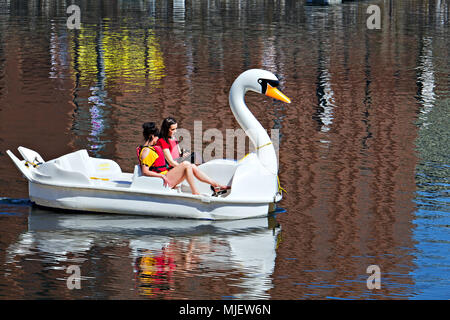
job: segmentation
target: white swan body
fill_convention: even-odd
[[[31,201],[41,206],[81,211],[89,211],[141,215],[220,220],[225,219],[237,219],[266,216],[271,209],[273,204],[281,199],[277,180],[278,166],[275,150],[267,133],[245,105],[244,96],[248,89],[290,103],[289,99],[276,89],[279,80],[271,73],[263,70],[253,69],[241,74],[232,85],[229,98],[230,106],[235,117],[252,142],[257,148],[255,152],[238,161],[221,159],[213,160],[199,166],[207,175],[222,184],[231,184],[231,190],[225,194],[217,197],[212,196],[209,186],[196,180],[200,195],[192,195],[189,186],[185,182],[175,189],[170,189],[163,186],[162,179],[153,177],[143,176],[139,166],[135,166],[134,173],[123,173],[114,160],[90,158],[86,150],[80,150],[46,162],[37,152],[23,147],[18,148],[24,160],[20,160],[8,149],[7,153],[29,183],[29,196]]]

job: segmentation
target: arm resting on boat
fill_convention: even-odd
[[[142,175],[152,177],[157,177],[162,178],[164,182],[163,183],[165,187],[168,183],[166,176],[162,174],[152,171],[146,166],[145,165],[141,165],[141,167]]]
[[[142,174],[145,176],[154,177],[160,177],[160,178],[164,177],[164,175],[150,170],[147,166],[143,165],[141,165]]]

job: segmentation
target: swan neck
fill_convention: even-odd
[[[250,111],[245,103],[244,97],[248,89],[244,86],[239,84],[239,82],[235,82],[230,91],[229,102],[233,113],[238,123],[245,132],[256,149],[256,153],[263,166],[273,174],[277,174],[278,168],[277,158],[274,147],[271,140],[266,131],[255,117]]]

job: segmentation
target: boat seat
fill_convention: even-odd
[[[181,190],[180,185],[178,185],[174,188],[172,189],[164,187],[162,178],[145,176],[142,173],[141,167],[139,165],[135,165],[132,181],[131,188],[150,189],[173,191],[181,192]]]
[[[19,153],[22,155],[23,159],[33,164],[43,163],[45,162],[41,156],[36,152],[30,149],[20,146],[18,148]]]
[[[85,149],[83,149],[63,156],[59,158],[55,159],[55,163],[57,163],[61,168],[65,170],[78,172],[88,176],[92,174],[95,170],[92,164],[89,159],[89,155]]]
[[[163,190],[164,188],[162,179],[154,177],[152,177],[144,176],[141,169],[139,165],[135,165],[132,181],[131,188],[146,189],[152,189]]]
[[[63,156],[54,160],[63,170],[79,172],[88,177],[94,176],[95,177],[119,177],[123,174],[118,164],[112,160],[95,158],[89,157],[88,152],[84,149]]]

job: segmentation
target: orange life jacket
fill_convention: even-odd
[[[159,173],[168,170],[169,167],[166,161],[162,150],[161,147],[157,146],[137,146],[136,151],[138,159],[140,165],[142,165],[140,157],[140,152],[141,154],[142,149],[146,147],[153,150],[157,153],[158,157],[154,162],[151,167],[149,167],[150,170]]]

